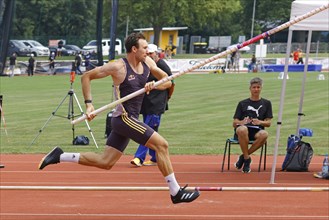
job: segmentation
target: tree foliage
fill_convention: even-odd
[[[42,36],[46,36],[50,39],[55,38],[65,38],[68,36],[79,36],[83,35],[89,37],[96,31],[90,27],[95,25],[96,16],[95,15],[96,1],[82,0],[58,0],[54,1],[44,0],[16,0],[16,9],[13,30],[13,35],[22,38],[33,38]],[[47,44],[46,39],[41,38],[40,41]]]
[[[255,1],[255,10],[254,31],[254,36],[260,34],[281,24],[289,20],[290,16],[291,6],[292,0],[281,0],[277,1],[267,0],[240,0],[243,10],[241,14],[240,20],[243,31],[249,38],[251,33],[252,18],[254,1]]]
[[[160,32],[163,27],[174,26],[187,26],[189,29],[181,33],[191,35],[201,35],[202,37],[223,35],[231,35],[235,40],[240,35],[250,36],[251,22],[253,7],[253,0],[168,0],[161,1],[157,0],[120,0],[117,22],[117,36],[123,39],[128,31],[128,33],[132,32],[135,28],[153,27],[155,31],[155,43],[158,43]],[[66,39],[68,43],[73,43],[81,46],[85,44],[88,40],[96,38],[96,20],[97,0],[58,0],[54,1],[44,0],[16,0],[16,5],[15,18],[13,23],[12,38],[25,38],[36,39],[45,44],[51,39]],[[292,0],[282,0],[278,1],[268,0],[257,0],[256,9],[254,35],[258,34],[271,28],[287,21],[290,15],[290,9]],[[103,37],[109,36],[112,7],[112,0],[103,0]]]

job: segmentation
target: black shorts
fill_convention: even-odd
[[[130,139],[131,139],[138,143],[139,144],[145,145],[151,136],[154,132],[154,130],[150,127],[142,122],[132,117],[126,115],[122,115],[120,116],[111,118],[111,122],[112,130],[107,140],[106,145],[114,148],[122,152],[123,152],[128,144]]]
[[[248,128],[248,133],[249,141],[254,141],[255,139],[255,137],[256,133],[260,131],[261,130],[262,130],[261,128],[253,127],[253,126],[251,127],[247,126]],[[234,135],[234,139],[237,140],[238,140],[238,137],[235,131]]]

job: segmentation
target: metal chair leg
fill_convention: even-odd
[[[267,142],[265,142],[264,148],[265,146],[264,151],[264,172],[266,169],[266,163],[267,149]]]
[[[228,141],[227,139],[225,146],[223,158],[222,162],[222,166],[221,170],[223,173],[224,170],[225,160],[228,143]]]
[[[228,147],[228,170],[230,170],[230,159],[231,147],[231,143],[229,140]]]
[[[259,161],[258,172],[260,172],[262,160],[263,153],[264,147],[264,145],[261,146],[260,160]]]

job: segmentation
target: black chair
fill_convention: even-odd
[[[228,159],[227,168],[229,171],[230,167],[230,161],[231,145],[239,145],[239,141],[237,139],[233,138],[228,138],[226,141],[223,158],[222,162],[222,166],[221,170],[223,173],[224,169],[226,155],[227,149],[228,151]],[[264,151],[264,170],[266,170],[266,160],[267,146],[267,142],[264,142],[266,143],[262,146],[261,147],[260,159],[259,163],[258,172],[260,172],[261,166],[263,154]],[[249,141],[249,144],[253,144],[255,142],[253,141]]]

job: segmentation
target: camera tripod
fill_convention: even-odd
[[[51,115],[39,131],[39,132],[35,138],[33,140],[30,146],[32,145],[42,132],[45,128],[54,115],[55,116],[66,118],[72,121],[73,121],[76,116],[80,116],[84,114],[84,113],[79,102],[75,93],[74,92],[73,87],[73,83],[74,79],[72,80],[71,78],[71,84],[70,89],[67,94],[60,103],[57,107],[51,114]],[[56,113],[61,106],[68,97],[69,97],[69,103],[68,114],[66,117],[58,115],[56,115]],[[89,132],[97,148],[98,148],[98,146],[95,139],[91,129],[87,120],[86,118],[85,122],[87,126]],[[74,113],[74,105],[73,100],[75,100],[77,104],[80,111],[80,114],[76,115]],[[75,127],[73,123],[72,125],[73,139],[74,141],[75,135]]]

